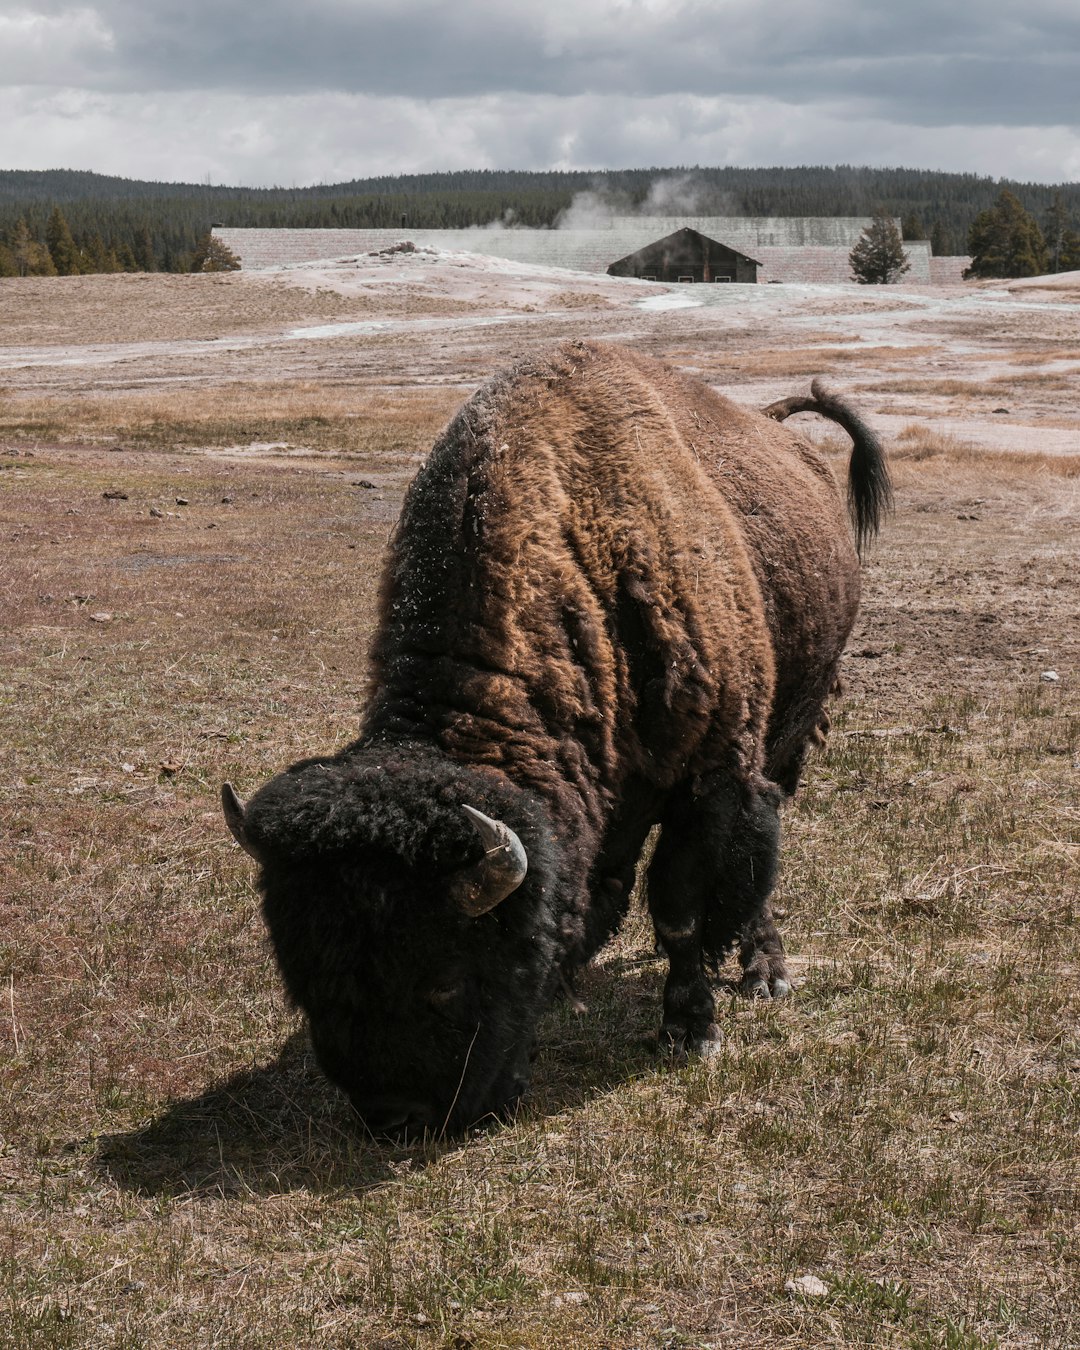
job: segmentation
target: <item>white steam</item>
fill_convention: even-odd
[[[570,206],[557,216],[554,228],[562,230],[591,230],[612,228],[617,219],[628,217],[726,215],[741,215],[740,203],[730,194],[719,192],[691,171],[660,176],[652,181],[643,201],[633,205],[626,193],[603,184],[574,195]]]

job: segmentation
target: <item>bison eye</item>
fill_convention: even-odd
[[[475,1023],[475,1010],[470,992],[470,985],[466,979],[456,982],[445,982],[434,986],[425,993],[424,999],[430,1014],[445,1024],[459,1030]]]
[[[459,983],[437,986],[428,991],[426,997],[428,1004],[437,1011],[445,1010],[458,1001],[464,991],[464,983]]]

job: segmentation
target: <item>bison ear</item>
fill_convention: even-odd
[[[503,823],[487,816],[468,805],[462,806],[477,832],[485,849],[484,857],[476,864],[458,875],[453,886],[453,895],[460,908],[471,917],[477,917],[493,909],[521,885],[527,872],[528,861],[525,849],[515,832]]]
[[[225,782],[221,790],[221,798],[224,816],[229,829],[235,839],[246,852],[257,861],[260,861],[259,855],[248,838],[245,822],[245,807],[230,783]]]

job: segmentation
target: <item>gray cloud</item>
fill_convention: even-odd
[[[652,164],[845,162],[912,164],[1054,180],[1080,176],[1080,127],[1074,75],[1080,53],[1080,7],[1072,0],[1034,0],[1021,12],[1003,0],[934,0],[772,0],[546,0],[543,6],[509,5],[503,0],[266,0],[257,9],[246,0],[26,0],[23,7],[0,12],[0,105],[7,167],[73,166],[167,178],[213,176],[216,181],[288,182],[460,167],[615,167]]]
[[[258,7],[229,0],[165,0],[97,0],[73,4],[43,0],[31,12],[52,21],[52,40],[63,49],[62,60],[43,49],[27,64],[17,28],[4,34],[9,80],[22,68],[20,83],[72,83],[107,92],[190,90],[291,94],[334,92],[426,99],[474,97],[481,94],[764,96],[797,105],[855,98],[863,115],[899,117],[925,125],[945,119],[982,124],[1077,123],[1076,71],[1080,48],[1080,7],[1057,0],[1035,0],[1018,18],[1015,5],[989,0],[950,7],[924,0],[866,5],[865,0],[720,0],[550,0],[543,6],[508,6],[500,0],[308,0],[264,0]]]

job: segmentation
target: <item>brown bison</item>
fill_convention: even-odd
[[[738,943],[747,992],[772,996],[789,992],[782,948],[767,906],[776,870],[781,798],[795,790],[808,746],[828,723],[823,708],[857,609],[860,575],[840,496],[821,454],[778,422],[794,411],[813,410],[842,424],[853,438],[847,497],[859,546],[876,531],[890,491],[880,446],[854,415],[822,391],[754,413],[664,365],[618,346],[573,342],[517,365],[482,388],[450,423],[410,488],[386,562],[362,735],[336,754],[296,763],[242,804],[229,785],[222,790],[226,819],[235,837],[260,863],[265,917],[288,992],[307,1015],[317,1059],[374,1133],[454,1130],[503,1111],[523,1093],[539,1014],[620,925],[645,841],[654,824],[663,828],[648,870],[648,905],[669,965],[660,1044],[676,1054],[710,1052],[718,1038],[708,969]]]

